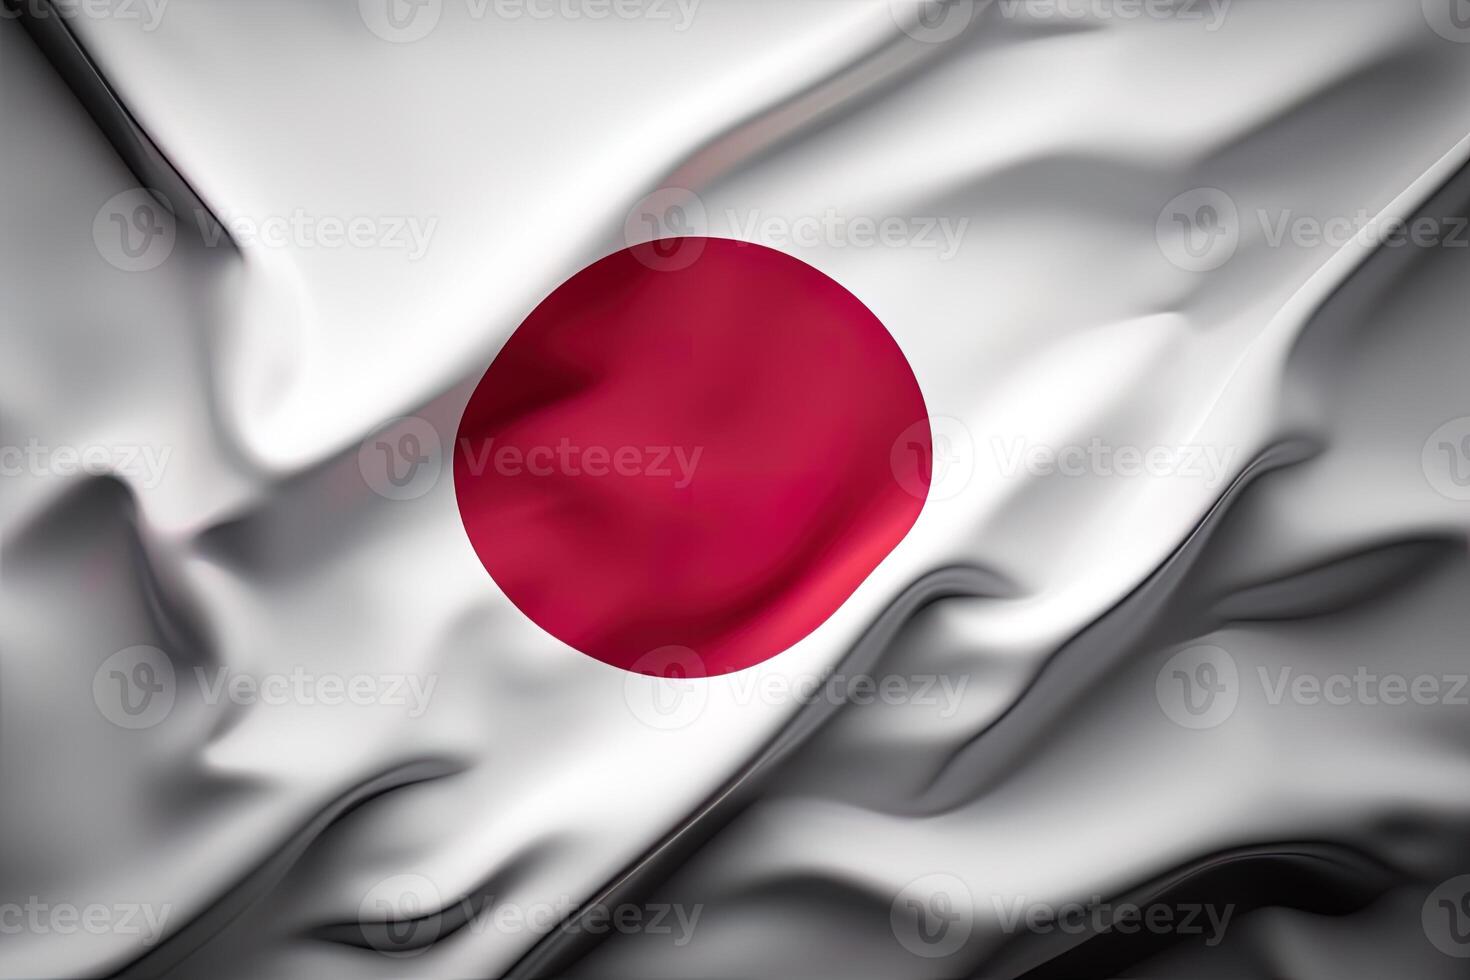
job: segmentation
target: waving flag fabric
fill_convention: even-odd
[[[1459,977],[1470,954],[1470,650],[1467,140],[1470,16],[1461,0],[74,0],[7,0],[0,22],[5,220],[0,383],[0,977],[232,978],[705,977]]]

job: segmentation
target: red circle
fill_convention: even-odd
[[[459,508],[470,542],[492,578],[526,616],[566,644],[609,665],[656,676],[712,676],[751,667],[790,647],[827,619],[913,527],[927,495],[932,447],[924,401],[907,360],[879,320],[841,285],[796,258],[763,246],[715,238],[677,240],[698,255],[689,265],[642,261],[644,245],[597,260],[561,285],[514,332],[481,379],[460,420],[453,475]],[[896,448],[912,451],[919,463],[900,478],[891,461]]]

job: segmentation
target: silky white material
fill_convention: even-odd
[[[1093,3],[1077,18],[1011,4],[955,4],[944,19],[883,0],[711,0],[640,17],[505,16],[463,0],[436,2],[424,37],[390,40],[372,3],[171,0],[156,23],[78,16],[67,23],[132,116],[235,239],[209,241],[200,216],[180,210],[171,254],[149,271],[122,271],[92,236],[99,208],[139,183],[16,22],[1,21],[6,163],[0,430],[5,445],[137,447],[168,455],[157,479],[137,469],[109,481],[26,471],[4,479],[1,904],[143,906],[165,916],[162,935],[25,928],[3,938],[0,975],[101,975],[137,961],[218,902],[230,910],[174,976],[457,977],[502,975],[542,937],[477,921],[406,958],[321,938],[402,875],[449,903],[493,881],[491,907],[578,906],[686,821],[804,709],[784,685],[833,669],[905,590],[941,568],[979,566],[994,583],[986,596],[931,596],[880,653],[884,671],[945,679],[939,703],[851,705],[774,766],[782,771],[668,883],[670,901],[703,906],[691,940],[613,935],[586,966],[599,976],[954,975],[945,960],[913,955],[886,925],[888,904],[917,878],[953,874],[975,898],[970,956],[1006,939],[992,896],[1051,904],[1109,894],[1230,847],[1276,841],[1339,841],[1431,883],[1468,869],[1470,712],[1452,707],[1270,704],[1256,678],[1266,672],[1449,674],[1470,670],[1463,565],[1441,564],[1399,586],[1397,566],[1330,611],[1259,610],[1261,587],[1391,541],[1462,537],[1470,504],[1441,492],[1422,455],[1437,428],[1469,413],[1466,250],[1270,241],[1281,216],[1414,216],[1464,164],[1470,54],[1431,2],[1243,2],[1133,18]],[[490,582],[462,532],[444,456],[471,386],[522,317],[564,277],[617,247],[640,200],[668,186],[698,194],[700,232],[765,241],[830,274],[871,307],[909,356],[949,458],[915,530],[831,620],[794,648],[752,671],[707,682],[690,723],[662,729],[638,709],[657,687],[569,650],[527,621]],[[1367,975],[1422,955],[1418,976],[1453,975],[1419,928],[1421,894],[1395,895],[1356,923],[1269,912],[1233,925],[1277,976]],[[194,669],[210,675],[403,676],[434,684],[423,704],[210,703]],[[1223,724],[1194,731],[1170,720],[1156,682],[1172,651],[1204,642],[1228,651],[1241,676],[1240,704]],[[109,657],[140,644],[165,651],[176,679],[173,708],[161,723],[130,731],[101,709],[93,686]],[[427,420],[441,443],[431,490],[401,501],[373,492],[359,450],[383,423],[406,415]],[[1212,269],[1171,262],[1168,204],[1198,188],[1218,188],[1237,210],[1235,252]],[[1198,472],[1043,471],[1025,451],[1092,445],[1197,451]],[[372,221],[369,247],[252,240],[252,231],[297,214]],[[337,813],[333,805],[382,774],[419,762],[455,771]],[[877,917],[780,895],[813,878],[872,895]],[[1125,601],[1153,582],[1169,612],[1135,616]],[[865,243],[859,222],[893,219],[895,239]],[[1395,264],[1361,295],[1340,292],[1384,262]],[[1067,645],[1101,621],[1118,623],[1108,638]]]

